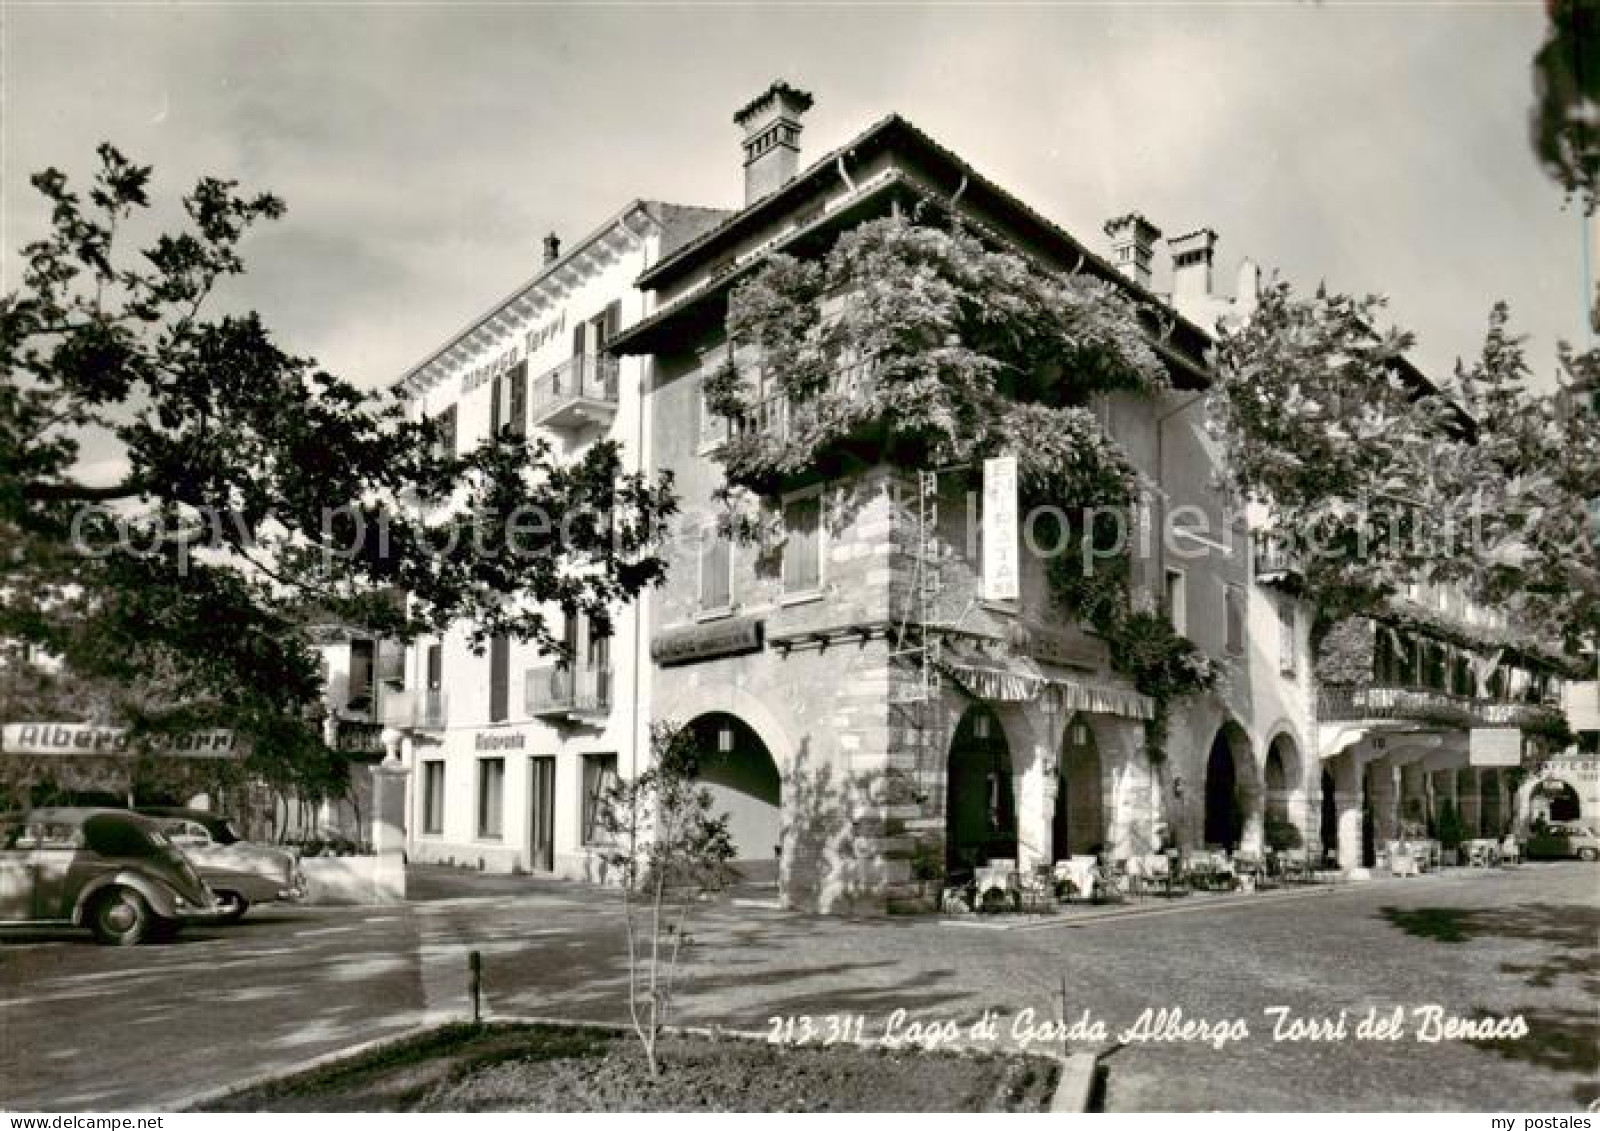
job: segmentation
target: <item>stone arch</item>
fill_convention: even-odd
[[[1530,820],[1541,819],[1554,822],[1579,820],[1584,816],[1580,793],[1572,783],[1557,775],[1549,775],[1534,782],[1528,789],[1528,810]]]
[[[1236,721],[1229,719],[1216,731],[1207,760],[1203,795],[1204,815],[1202,838],[1206,845],[1216,844],[1230,850],[1242,847],[1249,849],[1259,848],[1261,841],[1261,791],[1248,736]]]
[[[695,741],[697,767],[696,778],[711,796],[713,812],[726,815],[729,833],[735,849],[734,865],[747,880],[776,883],[783,836],[783,784],[777,763],[755,730],[737,716],[723,711],[699,715],[685,723]]]
[[[688,688],[664,704],[658,718],[684,724],[709,716],[731,716],[755,735],[775,768],[780,780],[779,808],[781,854],[777,861],[779,892],[787,905],[812,905],[815,879],[800,858],[816,852],[822,832],[810,827],[806,813],[796,812],[797,798],[812,799],[817,791],[797,782],[797,777],[826,771],[808,765],[808,747],[802,731],[780,705],[776,707],[732,683],[712,682]],[[753,812],[742,837],[749,843],[738,850],[754,854],[740,870],[752,878],[767,879],[773,854],[770,844],[762,857],[754,855],[770,829],[756,823]]]
[[[947,760],[945,801],[946,833],[946,869],[951,874],[969,873],[990,858],[1016,859],[1018,842],[1015,780],[1010,744],[999,716],[987,703],[974,702],[963,712],[953,732]]]
[[[1103,849],[1108,832],[1103,764],[1094,728],[1085,714],[1079,713],[1068,721],[1060,739],[1055,799],[1052,818],[1052,842],[1056,858],[1097,853]]]
[[[801,745],[795,736],[799,728],[793,726],[786,713],[782,714],[769,707],[767,703],[741,688],[725,683],[711,683],[691,688],[673,700],[658,717],[683,723],[703,715],[720,713],[735,716],[755,732],[773,759],[780,773],[786,775],[794,770]]]
[[[1299,746],[1288,730],[1278,730],[1269,741],[1263,767],[1263,833],[1269,847],[1280,849],[1304,847],[1309,830],[1308,814],[1305,809],[1304,768]]]

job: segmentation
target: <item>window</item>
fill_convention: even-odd
[[[612,754],[587,754],[583,756],[583,792],[581,822],[584,844],[593,844],[599,841],[603,833],[601,818],[605,797],[617,780],[617,755]]]
[[[505,721],[509,714],[510,641],[508,636],[498,635],[490,640],[490,689],[489,722]]]
[[[374,689],[374,642],[370,640],[351,640],[350,645],[348,682],[346,705],[353,709],[364,709],[371,705]]]
[[[426,671],[426,686],[428,690],[439,690],[442,686],[442,662],[443,656],[442,643],[433,643],[427,648]]]
[[[1297,647],[1296,614],[1294,606],[1288,598],[1281,598],[1278,605],[1279,627],[1279,666],[1281,675],[1293,677],[1297,670]]]
[[[503,803],[505,764],[504,758],[485,758],[478,761],[478,837],[484,839],[500,839],[503,831]]]
[[[610,650],[611,634],[609,625],[603,628],[585,616],[585,624],[587,641],[586,652],[586,667],[592,671],[607,671],[610,666]]]
[[[437,835],[443,833],[444,792],[445,764],[441,759],[423,762],[423,799],[422,830],[424,834]]]
[[[503,421],[502,409],[503,405],[502,375],[496,374],[493,378],[491,385],[491,417],[489,435],[494,438],[498,438]]]
[[[696,392],[696,409],[697,413],[696,432],[696,452],[703,454],[713,450],[725,443],[731,432],[729,419],[712,410],[707,401],[704,376]],[[703,371],[707,377],[712,372],[708,369]]]
[[[699,551],[699,611],[704,612],[723,612],[732,607],[731,582],[732,550],[730,538],[714,526],[702,530]]]
[[[435,448],[435,456],[442,459],[453,458],[457,452],[457,407],[452,405],[435,416],[434,421],[439,433]]]
[[[590,339],[592,343],[592,352],[599,353],[604,352],[610,341],[615,338],[620,328],[620,299],[610,303],[601,314],[591,319],[591,328]]]
[[[506,425],[511,435],[518,437],[526,437],[527,430],[528,362],[524,359],[511,368],[505,376],[507,387],[507,416]]]
[[[1229,584],[1225,590],[1225,614],[1226,648],[1228,652],[1236,654],[1243,652],[1245,632],[1245,613],[1243,593],[1239,587]]]
[[[1185,574],[1181,569],[1167,568],[1165,572],[1165,606],[1174,630],[1180,634],[1186,633],[1186,593]]]
[[[820,589],[822,581],[823,541],[821,488],[791,497],[784,502],[784,522],[786,537],[783,549],[782,573],[784,593],[789,595],[814,593]]]

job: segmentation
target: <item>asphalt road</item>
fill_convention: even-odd
[[[1558,864],[1353,885],[1294,898],[1245,900],[1225,907],[1179,901],[1157,913],[1006,932],[916,918],[854,923],[742,907],[709,909],[692,924],[679,995],[679,1020],[766,1032],[776,1018],[856,1016],[866,1037],[884,1036],[897,1009],[909,1024],[953,1022],[970,1045],[972,1022],[993,1011],[995,1044],[1016,1043],[1021,1012],[1032,1008],[1036,1025],[1062,1015],[1103,1025],[1088,1041],[1106,1052],[1106,1105],[1113,1110],[1572,1110],[1600,1097],[1600,966],[1600,867]],[[586,889],[497,881],[484,898],[438,899],[394,909],[257,909],[238,927],[188,930],[172,945],[116,950],[69,933],[0,933],[0,1105],[13,1110],[164,1109],[186,1097],[435,1019],[466,1015],[466,951],[481,951],[488,1013],[623,1020],[627,967],[616,898]],[[1186,1034],[1130,1033],[1144,1010],[1167,1010],[1165,1022],[1208,1022]],[[1500,1037],[1436,1032],[1450,1017],[1506,1026]],[[1277,1039],[1274,1021],[1321,1021],[1322,1039]],[[1362,1019],[1388,1020],[1400,1009],[1399,1039],[1360,1034]],[[427,894],[446,895],[437,881],[423,882]]]

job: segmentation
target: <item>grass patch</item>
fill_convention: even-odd
[[[673,1037],[662,1041],[662,1076],[651,1079],[634,1039],[611,1030],[531,1025],[458,1025],[229,1097],[204,1109],[220,1111],[1045,1111],[1059,1073],[1053,1060],[999,1055],[967,1056],[845,1047],[787,1048],[750,1040]]]

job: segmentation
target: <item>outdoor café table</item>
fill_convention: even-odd
[[[1072,885],[1073,890],[1081,896],[1092,899],[1095,895],[1096,879],[1096,858],[1085,856],[1056,862],[1054,873],[1057,880],[1064,880]]]
[[[975,881],[975,906],[982,908],[987,892],[998,891],[1014,902],[1020,901],[1021,884],[1015,861],[991,861],[989,865],[980,867],[976,870]]]

